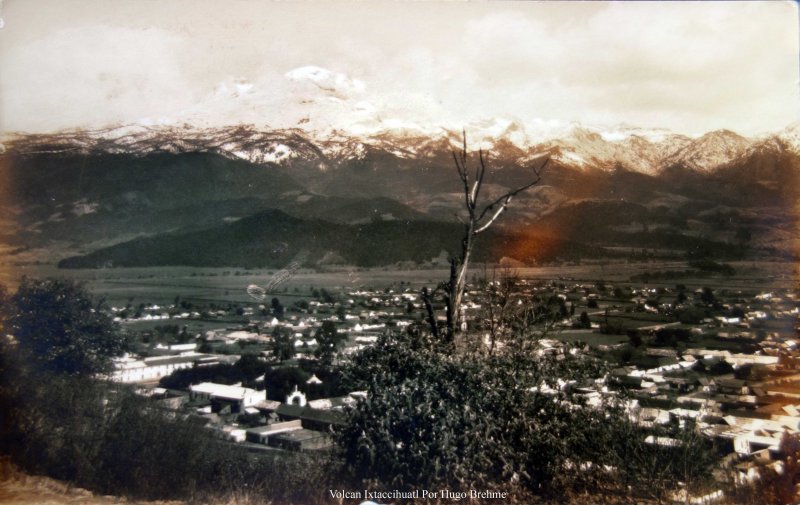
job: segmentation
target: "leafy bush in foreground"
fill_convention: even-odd
[[[675,488],[677,480],[691,484],[692,489],[705,484],[718,457],[711,444],[688,427],[668,430],[643,429],[631,420],[618,400],[603,400],[584,386],[592,386],[593,379],[604,375],[604,366],[581,353],[542,351],[535,340],[513,340],[494,355],[458,352],[446,347],[441,348],[405,336],[387,337],[355,357],[347,373],[354,387],[366,390],[367,396],[348,412],[348,424],[335,435],[347,469],[353,477],[369,485],[392,489],[483,489],[509,492],[507,502],[525,503],[544,499],[567,503],[589,494],[593,503],[599,500],[662,499]],[[645,442],[648,435],[679,438],[680,447],[661,447]]]
[[[423,486],[447,486],[451,489],[496,489],[543,493],[553,489],[565,467],[588,458],[600,458],[602,448],[593,446],[593,431],[604,423],[612,407],[591,408],[578,390],[564,385],[563,378],[580,382],[597,375],[597,364],[579,356],[536,353],[534,344],[489,356],[449,353],[428,345],[416,345],[409,337],[397,338],[385,337],[374,347],[357,355],[349,370],[354,386],[366,389],[367,395],[349,414],[349,424],[336,434],[347,466],[357,478],[399,489],[417,489]]]

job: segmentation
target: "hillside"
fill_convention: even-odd
[[[339,263],[366,267],[390,265],[400,262],[426,263],[441,257],[442,251],[456,255],[463,232],[461,224],[426,221],[376,220],[362,224],[337,224],[316,219],[310,220],[298,219],[278,210],[269,210],[224,225],[195,232],[161,234],[125,242],[61,260],[58,266],[66,268],[134,267],[167,265],[260,267],[280,268],[301,252],[307,254],[307,265]],[[662,251],[659,255],[673,258],[700,257],[742,258],[748,249],[743,245],[732,249],[728,243],[685,234],[670,226],[649,230],[646,223],[659,222],[669,218],[639,205],[615,202],[588,201],[562,207],[544,217],[534,225],[490,230],[478,241],[473,257],[478,261],[498,261],[504,257],[531,264],[561,259],[616,257],[624,254],[613,249],[622,246],[630,249],[645,248]]]
[[[458,246],[458,222],[464,199],[451,161],[458,133],[383,132],[360,137],[338,132],[317,137],[301,130],[259,130],[246,125],[233,128],[201,130],[138,127],[15,137],[0,159],[0,174],[7,183],[0,206],[0,241],[11,262],[68,260],[62,265],[205,264],[278,265],[287,258],[270,256],[271,244],[286,243],[294,251],[307,248],[313,256],[364,265],[389,264],[395,261],[426,261]],[[487,146],[488,171],[483,191],[488,200],[530,180],[533,168],[551,159],[539,185],[517,197],[494,231],[505,237],[539,237],[549,254],[513,253],[518,259],[573,258],[585,253],[600,257],[612,249],[663,249],[677,255],[697,251],[713,255],[790,257],[798,251],[794,205],[800,198],[800,159],[796,128],[755,140],[724,131],[712,132],[697,138],[631,129],[611,132],[576,127],[544,142],[531,139],[522,126],[509,125],[494,136],[478,132],[479,144]],[[488,256],[503,243],[532,243],[533,239],[494,239],[485,245]],[[548,250],[547,243],[570,244]]]
[[[133,505],[181,505],[185,502],[171,501],[135,501],[113,496],[99,496],[88,491],[56,480],[48,477],[28,475],[6,461],[0,461],[0,503],[8,505],[108,505],[124,504]]]

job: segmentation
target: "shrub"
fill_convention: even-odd
[[[355,358],[348,372],[354,387],[366,389],[367,397],[348,413],[348,424],[335,435],[349,470],[356,478],[397,489],[414,489],[426,486],[447,486],[451,489],[475,488],[511,490],[524,493],[550,491],[569,460],[578,461],[599,448],[592,448],[592,430],[603,424],[607,409],[587,407],[581,396],[562,386],[558,379],[584,380],[599,373],[595,364],[580,356],[536,355],[533,345],[488,356],[448,353],[403,336],[384,338]]]

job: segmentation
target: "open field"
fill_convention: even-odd
[[[606,345],[613,345],[622,343],[626,343],[630,340],[624,335],[611,335],[599,333],[594,330],[586,329],[571,329],[569,330],[557,331],[547,335],[547,337],[564,342],[574,343],[579,341],[593,346]]]
[[[17,271],[17,281],[23,274],[35,277],[67,277],[85,282],[94,294],[105,297],[110,304],[142,303],[172,303],[177,295],[183,300],[208,304],[253,303],[253,299],[246,294],[246,287],[251,284],[265,286],[278,270],[251,270],[231,268],[163,267],[63,270],[49,264]],[[411,269],[338,267],[317,271],[303,268],[268,296],[278,296],[284,304],[308,297],[313,288],[341,292],[370,288],[378,289],[411,287],[416,290],[424,286],[433,287],[447,278],[448,272],[446,268],[426,269]],[[537,280],[553,280],[574,283],[602,281],[629,284],[631,277],[645,272],[682,271],[687,269],[686,263],[681,261],[650,261],[634,263],[633,262],[583,262],[579,264],[552,265],[511,269],[520,277]],[[798,286],[798,265],[788,262],[764,262],[745,261],[731,263],[738,273],[729,277],[677,278],[647,282],[648,287],[673,286],[680,283],[691,289],[710,286],[720,289],[739,290],[753,292],[782,288],[792,288]],[[471,270],[470,279],[477,279],[492,275],[494,267],[479,265]]]
[[[172,319],[168,320],[137,320],[124,322],[122,326],[126,331],[137,333],[154,331],[157,327],[167,325],[176,325],[183,330],[184,326],[190,335],[195,335],[199,334],[204,335],[209,331],[241,327],[244,323],[235,324],[235,323],[220,321],[209,321],[197,319],[188,319],[184,320],[178,319]]]

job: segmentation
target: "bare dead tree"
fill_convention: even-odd
[[[446,343],[453,343],[460,328],[461,309],[464,295],[468,268],[477,236],[491,227],[506,209],[514,197],[532,187],[541,181],[541,175],[550,160],[549,156],[540,166],[532,168],[533,178],[525,184],[517,187],[488,202],[481,202],[481,191],[486,173],[486,158],[481,148],[478,154],[478,162],[473,171],[468,167],[469,159],[467,148],[466,133],[462,130],[462,146],[460,152],[452,151],[454,164],[463,186],[464,203],[467,214],[461,246],[461,255],[450,258],[450,273],[449,280],[439,286],[444,293],[446,322],[444,337]],[[423,298],[434,338],[438,338],[440,333],[431,301],[433,293],[423,290]]]

